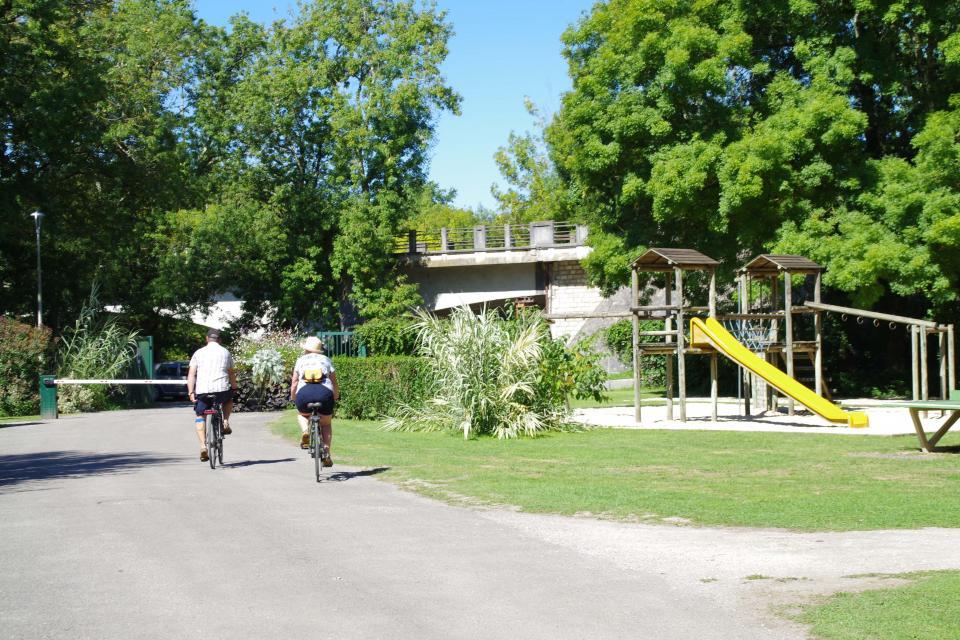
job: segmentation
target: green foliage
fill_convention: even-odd
[[[393,317],[370,320],[354,329],[358,342],[366,347],[370,356],[402,355],[413,355],[416,345],[416,332],[411,318],[405,317]]]
[[[542,339],[542,354],[534,394],[541,411],[550,412],[554,407],[567,404],[569,398],[582,399],[591,398],[598,402],[604,400],[606,374],[599,362],[603,355],[592,350],[590,342],[582,341],[569,348],[563,340],[546,337]]]
[[[494,157],[500,173],[507,185],[505,189],[493,184],[491,191],[498,204],[498,220],[508,223],[518,223],[548,220],[568,220],[573,213],[574,203],[549,156],[542,135],[528,132],[521,135],[511,132],[506,146],[498,149]],[[536,107],[528,97],[524,106],[533,118],[538,129],[542,131],[546,122]]]
[[[39,329],[0,315],[0,416],[30,415],[38,412],[39,404],[38,388],[40,375],[46,372],[50,354],[51,336],[49,329]]]
[[[602,395],[603,372],[597,365],[597,356],[581,348],[569,351],[559,342],[551,339],[545,322],[539,312],[509,309],[504,316],[492,309],[476,315],[467,307],[458,307],[451,312],[449,319],[441,319],[422,311],[417,311],[418,353],[424,361],[429,383],[429,399],[422,403],[405,402],[387,423],[386,428],[396,430],[447,430],[461,432],[465,438],[480,435],[494,435],[498,438],[529,436],[564,427],[569,408],[566,400],[570,394],[581,397]]]
[[[632,322],[628,319],[621,319],[609,326],[604,332],[604,339],[606,343],[614,352],[622,363],[632,367],[633,358],[632,351]],[[665,363],[666,359],[662,356],[648,356],[641,357],[642,375],[642,385],[649,387],[658,387],[665,384]],[[640,321],[639,331],[663,330],[663,322],[649,321]],[[658,341],[657,336],[640,336],[641,343],[649,343]]]
[[[403,403],[415,404],[425,400],[428,385],[427,366],[421,358],[406,356],[373,356],[365,358],[338,357],[333,360],[341,395],[337,408],[337,417],[365,419],[393,415]]]
[[[819,1],[786,3],[613,0],[598,4],[562,37],[574,87],[544,133],[551,157],[567,191],[578,194],[576,217],[590,224],[593,253],[584,263],[593,281],[609,291],[628,282],[627,260],[649,246],[691,246],[725,262],[724,278],[745,256],[767,251],[805,254],[827,267],[824,282],[861,305],[875,304],[888,292],[920,302],[943,310],[954,304],[960,280],[960,262],[954,249],[960,240],[960,184],[955,180],[960,163],[960,9],[956,4],[909,1],[892,10],[887,4],[848,4]]]
[[[263,348],[256,351],[250,360],[250,366],[252,379],[255,384],[262,387],[272,384],[277,384],[284,381],[286,372],[280,352],[274,349],[267,348]]]
[[[439,73],[452,30],[444,15],[431,4],[382,0],[312,0],[298,5],[292,18],[264,27],[239,14],[225,30],[202,23],[187,0],[131,0],[72,3],[16,0],[0,5],[0,98],[5,123],[0,132],[0,208],[11,213],[0,218],[0,309],[27,314],[32,308],[34,240],[27,213],[37,208],[47,213],[41,246],[45,270],[59,276],[44,283],[45,321],[57,328],[70,324],[83,305],[83,293],[96,275],[103,284],[103,301],[122,306],[134,325],[155,336],[167,327],[156,311],[167,308],[183,313],[208,306],[216,293],[232,292],[248,304],[241,324],[250,326],[271,305],[279,325],[338,326],[343,301],[352,300],[364,314],[418,303],[412,286],[397,286],[390,254],[393,234],[404,229],[426,184],[426,156],[439,113],[459,110],[459,99]]]
[[[57,355],[57,376],[64,378],[93,379],[111,379],[122,378],[135,358],[137,332],[125,328],[116,318],[103,314],[98,297],[98,288],[94,286],[87,301],[73,327],[65,331]],[[66,413],[102,410],[109,406],[114,388],[104,385],[66,385],[58,389],[58,407],[60,412]]]
[[[255,357],[258,352],[265,351],[272,351],[280,355],[282,369],[292,374],[293,367],[297,359],[303,352],[300,346],[301,341],[291,330],[272,330],[255,337],[241,337],[229,347],[238,369],[252,371]]]

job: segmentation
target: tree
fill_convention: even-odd
[[[507,185],[504,190],[494,183],[490,190],[498,204],[499,214],[498,219],[508,223],[518,223],[548,220],[568,220],[573,214],[573,202],[549,156],[543,136],[529,132],[518,134],[511,132],[506,146],[499,148],[494,157],[500,173]],[[524,102],[528,113],[533,117],[537,128],[542,131],[547,123],[533,102],[528,97]]]
[[[580,214],[590,225],[595,250],[586,264],[593,279],[609,290],[627,282],[627,261],[647,246],[692,246],[735,267],[745,255],[767,250],[804,253],[828,267],[826,283],[869,305],[885,290],[922,297],[939,306],[954,299],[958,272],[944,248],[951,247],[955,188],[935,166],[954,157],[952,95],[960,92],[958,72],[960,9],[955,3],[905,2],[720,2],[613,0],[599,5],[562,37],[574,85],[545,133],[551,155],[567,187],[580,195]]]

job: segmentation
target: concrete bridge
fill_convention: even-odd
[[[586,225],[546,221],[517,225],[490,225],[465,228],[446,228],[428,233],[409,232],[408,236],[397,239],[396,250],[411,281],[418,284],[426,305],[431,311],[440,312],[465,304],[478,309],[481,305],[498,306],[511,299],[542,308],[553,320],[552,329],[554,336],[583,337],[614,321],[614,315],[628,311],[629,294],[625,291],[604,299],[598,288],[590,287],[580,262],[592,251],[585,243],[589,232]],[[586,320],[590,315],[609,315],[604,319]]]

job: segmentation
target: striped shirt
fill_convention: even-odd
[[[194,392],[198,395],[226,391],[231,388],[228,371],[234,367],[233,358],[227,349],[215,342],[210,342],[204,347],[196,351],[190,361],[190,368],[197,367],[196,382]]]

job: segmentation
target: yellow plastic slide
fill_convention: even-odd
[[[690,322],[692,346],[713,348],[732,360],[740,366],[759,376],[772,386],[830,422],[844,423],[851,427],[867,427],[869,423],[866,414],[858,412],[848,412],[827,400],[771,364],[767,363],[744,346],[715,319],[692,318]]]

